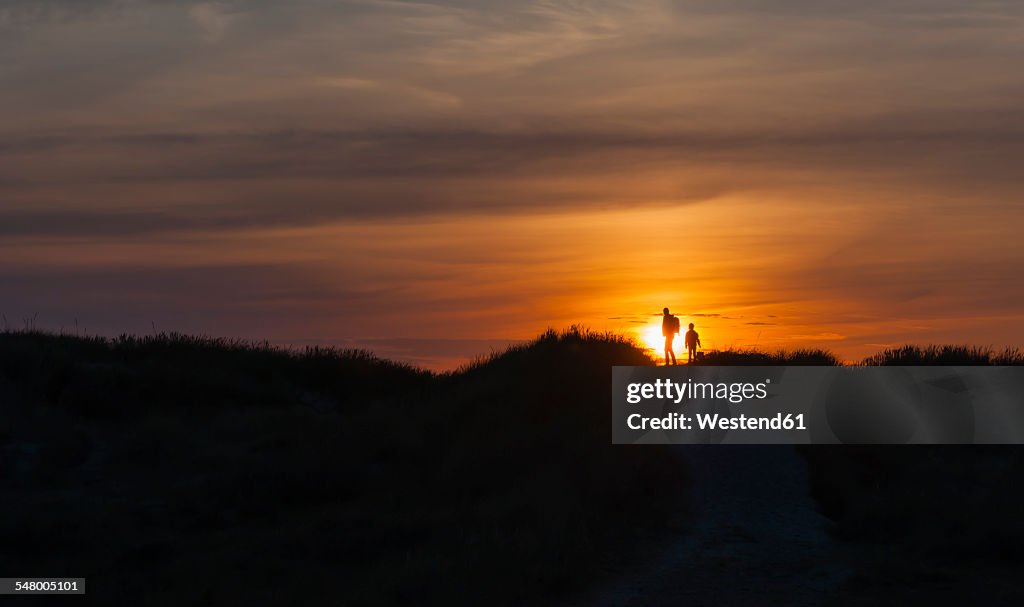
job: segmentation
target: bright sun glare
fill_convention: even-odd
[[[661,353],[664,348],[664,339],[661,333],[661,321],[659,320],[654,324],[652,324],[640,330],[640,340],[645,347],[653,350],[655,354]]]

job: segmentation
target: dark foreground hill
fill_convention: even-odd
[[[168,605],[213,604],[526,604],[568,596],[633,554],[638,541],[685,519],[686,470],[668,448],[617,449],[610,445],[610,365],[650,363],[643,351],[621,337],[572,330],[547,333],[533,342],[478,362],[459,373],[437,376],[361,352],[317,349],[294,353],[246,343],[173,335],[108,340],[33,333],[0,333],[0,570],[13,575],[86,576],[90,595],[101,604]]]
[[[786,517],[786,529],[717,541],[718,532],[781,523],[765,519],[763,509],[719,505],[697,488],[703,507],[691,508],[693,479],[713,476],[723,454],[700,450],[698,475],[687,470],[685,449],[610,446],[610,366],[653,364],[644,351],[623,337],[571,329],[489,356],[455,373],[436,375],[361,352],[327,349],[288,352],[258,344],[174,335],[101,339],[24,332],[0,334],[0,571],[16,575],[87,576],[89,593],[97,604],[177,605],[266,604],[566,604],[649,559],[658,538],[686,538],[699,511],[720,513],[697,540],[722,563],[746,557],[736,546],[821,522],[803,514]],[[1020,479],[1024,462],[1016,447],[820,447],[802,448],[808,487],[839,545],[851,547],[856,575],[825,603],[913,604],[915,597],[973,596],[986,581],[1014,580],[1024,561]],[[889,350],[868,359],[863,364],[1022,364],[1020,353],[948,346]],[[736,352],[715,353],[704,364],[839,364],[829,352]],[[661,564],[664,583],[656,596],[633,595],[638,604],[655,605],[707,560],[682,558]],[[735,470],[746,471],[744,457],[764,463],[785,457],[752,447],[727,453]],[[744,491],[751,504],[770,499],[780,488],[767,485]],[[748,594],[778,605],[784,598],[750,587]],[[736,585],[725,569],[716,578]],[[674,562],[690,570],[673,572]]]

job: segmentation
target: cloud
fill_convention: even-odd
[[[130,4],[131,0],[6,0],[0,7],[0,29],[21,29],[44,23],[68,23],[94,15],[99,12],[112,10]]]
[[[199,3],[191,6],[188,10],[189,16],[202,31],[204,38],[207,42],[218,42],[223,36],[231,23],[231,17],[222,6],[214,3]]]
[[[42,325],[70,324],[77,318],[87,321],[91,330],[109,335],[123,331],[148,332],[151,323],[201,333],[210,332],[276,339],[290,335],[296,339],[311,327],[320,327],[320,331],[309,330],[311,335],[323,335],[322,328],[336,325],[338,317],[360,314],[360,310],[373,309],[378,316],[397,312],[397,302],[389,302],[389,289],[372,289],[327,279],[314,263],[224,263],[212,261],[201,264],[186,263],[168,266],[133,263],[126,259],[126,264],[114,267],[60,267],[10,268],[0,272],[0,301],[4,301],[4,312],[10,319],[37,314]],[[264,326],[263,336],[251,329]],[[66,306],[72,300],[76,306]]]
[[[349,90],[375,92],[409,98],[429,104],[449,108],[459,108],[462,104],[462,100],[457,96],[442,91],[396,83],[346,77],[322,77],[314,80],[314,85]]]
[[[443,214],[536,212],[551,208],[576,209],[692,204],[732,195],[782,195],[799,199],[839,191],[845,199],[858,198],[866,208],[894,201],[952,208],[969,203],[983,190],[989,207],[1011,209],[1022,186],[1016,160],[1024,151],[1020,112],[965,112],[879,117],[836,127],[718,132],[602,130],[586,125],[562,129],[476,130],[449,128],[239,132],[155,132],[118,135],[86,132],[10,137],[0,142],[0,188],[9,204],[0,214],[2,234],[101,234],[305,225],[363,217],[402,217]],[[355,79],[344,86],[379,90],[383,83]]]
[[[492,5],[471,10],[461,7],[439,26],[436,20],[426,28],[438,43],[425,51],[421,59],[423,63],[448,73],[469,74],[522,70],[587,52],[605,45],[613,44],[630,34],[637,35],[656,27],[663,13],[664,2],[644,0],[627,5],[611,2],[584,3],[560,0],[523,3],[502,10]]]

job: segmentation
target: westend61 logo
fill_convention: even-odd
[[[760,383],[693,382],[689,379],[682,383],[677,383],[667,379],[658,379],[651,383],[629,383],[627,390],[627,403],[637,404],[644,400],[672,400],[676,405],[687,399],[722,399],[736,404],[753,399],[765,399],[768,395],[767,386],[772,380],[766,379]]]

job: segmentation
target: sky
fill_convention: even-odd
[[[664,305],[697,327],[706,348],[829,348],[848,361],[903,343],[967,343],[998,347],[1024,344],[1024,203],[1024,2],[773,0],[579,2],[250,0],[206,3],[169,0],[3,0],[0,11],[0,323],[106,335],[177,331],[265,340],[284,345],[327,344],[356,347],[441,370],[544,331],[576,324],[648,337]]]

